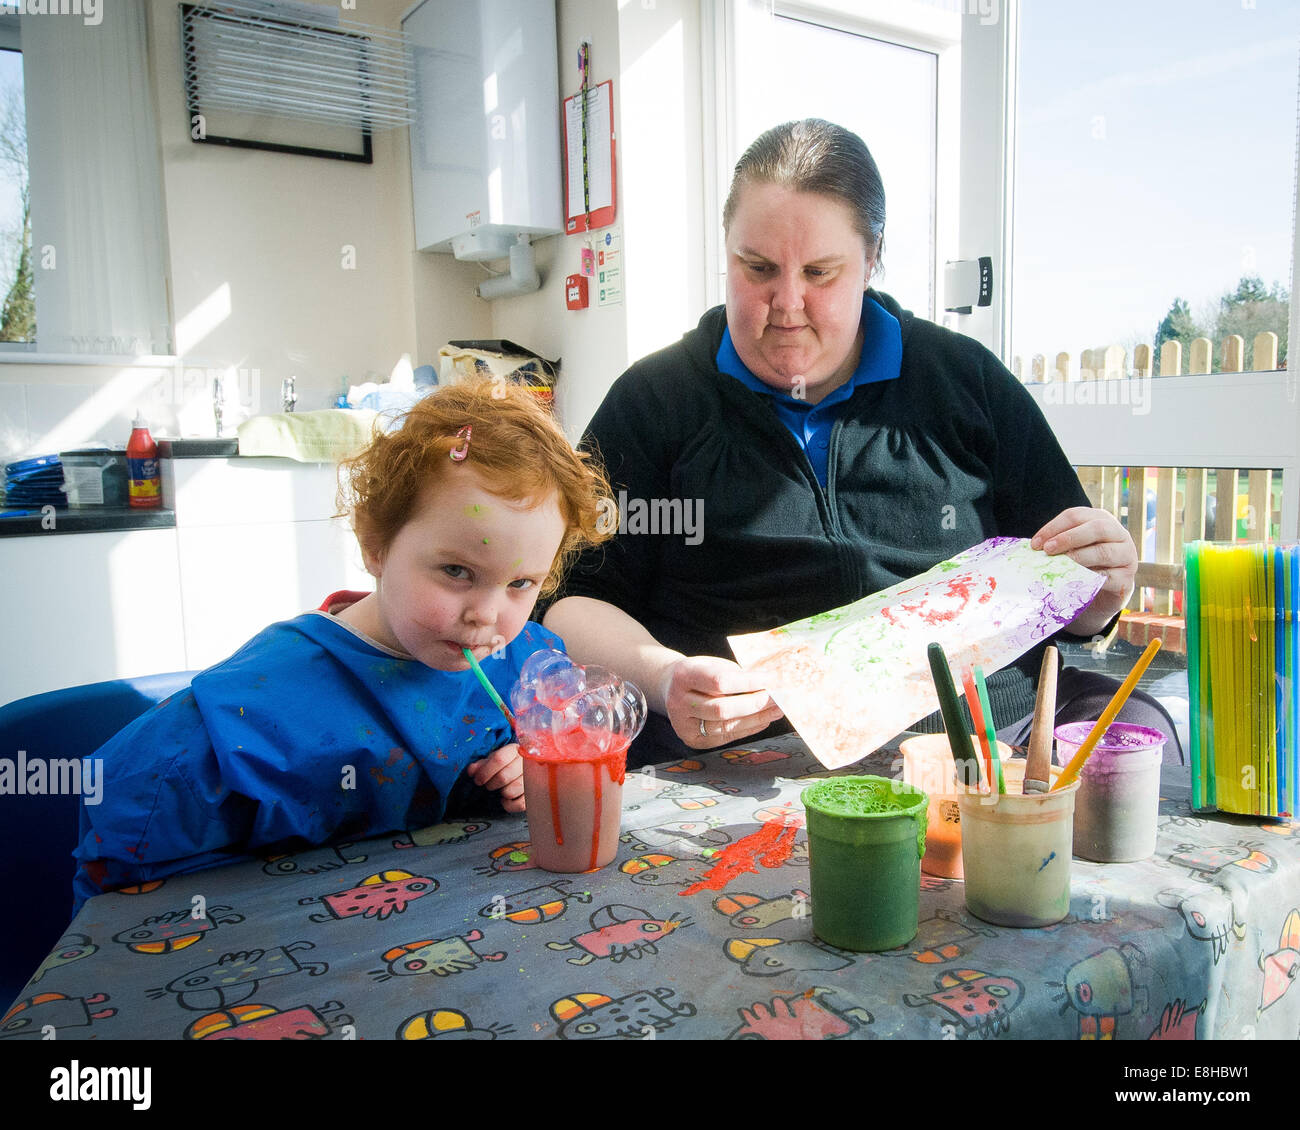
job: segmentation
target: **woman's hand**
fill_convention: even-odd
[[[666,667],[661,678],[661,697],[676,735],[687,745],[696,749],[709,749],[742,739],[763,730],[784,714],[764,689],[761,677],[745,671],[734,662],[713,656],[696,656],[677,659]]]
[[[1076,635],[1091,636],[1103,630],[1116,613],[1126,605],[1133,591],[1138,562],[1137,550],[1130,535],[1113,515],[1101,509],[1075,507],[1063,511],[1039,530],[1030,541],[1033,549],[1041,549],[1050,555],[1065,553],[1075,562],[1103,575],[1106,580],[1094,600],[1064,629]]]
[[[516,813],[525,811],[522,771],[522,758],[517,744],[508,744],[494,751],[486,757],[471,763],[465,772],[476,785],[499,793],[502,806],[507,812]]]

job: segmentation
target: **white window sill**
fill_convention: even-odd
[[[20,348],[7,348],[0,342],[0,364],[51,365],[73,365],[152,368],[173,367],[180,362],[180,358],[173,355],[101,355],[73,353],[66,354],[44,353]]]

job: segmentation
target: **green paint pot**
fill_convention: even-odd
[[[918,927],[920,862],[925,846],[927,794],[912,785],[878,776],[833,777],[806,787],[800,797],[806,809],[810,860],[813,932],[824,941],[841,948],[856,951],[884,951],[904,945],[916,935]]]

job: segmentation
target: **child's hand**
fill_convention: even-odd
[[[522,812],[525,808],[522,773],[522,758],[517,744],[509,744],[494,751],[486,757],[470,764],[465,773],[477,785],[492,791],[498,791],[503,808],[510,813]]]

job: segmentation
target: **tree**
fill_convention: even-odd
[[[1154,350],[1156,356],[1157,372],[1160,352],[1163,343],[1171,340],[1181,342],[1183,355],[1183,367],[1186,368],[1192,341],[1197,337],[1208,336],[1197,324],[1191,313],[1187,302],[1180,297],[1176,297],[1170,309],[1158,326],[1155,337]]]
[[[1222,344],[1230,334],[1238,334],[1244,339],[1247,364],[1259,367],[1251,353],[1255,336],[1263,331],[1272,331],[1278,335],[1278,365],[1285,365],[1289,322],[1289,294],[1276,281],[1269,290],[1258,276],[1242,276],[1235,291],[1225,293],[1219,301],[1212,337],[1216,345],[1216,371],[1221,360]]]
[[[25,110],[21,88],[10,86],[0,93],[0,172],[18,186],[22,205],[22,224],[19,230],[5,233],[4,260],[9,283],[0,313],[0,341],[35,341],[35,315],[31,250],[30,208]]]
[[[1194,316],[1185,300],[1177,297],[1156,330],[1154,349],[1157,356],[1163,343],[1170,340],[1180,341],[1183,348],[1183,370],[1187,369],[1192,340],[1199,337],[1209,338],[1213,344],[1212,372],[1221,372],[1223,343],[1228,336],[1236,334],[1244,338],[1247,368],[1259,366],[1252,353],[1255,335],[1270,330],[1278,335],[1278,366],[1285,367],[1289,320],[1289,294],[1277,282],[1267,289],[1259,276],[1242,276],[1234,290],[1225,292],[1217,302],[1204,309],[1200,319]]]
[[[30,206],[24,186],[23,197],[23,225],[17,266],[14,278],[0,310],[0,341],[15,342],[35,342],[35,312],[31,255]]]

